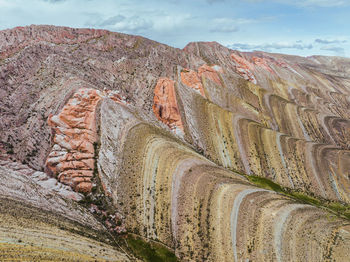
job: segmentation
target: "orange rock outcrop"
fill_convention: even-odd
[[[58,179],[62,183],[71,186],[75,191],[87,193],[91,191],[92,187],[92,183],[93,171],[95,167],[95,151],[94,144],[97,140],[97,134],[95,117],[97,104],[103,98],[107,97],[118,103],[126,104],[125,98],[119,95],[117,91],[106,90],[102,91],[86,88],[80,88],[67,103],[59,114],[54,116],[50,115],[47,123],[52,127],[54,133],[52,150],[46,161],[46,166]]]
[[[68,102],[59,114],[54,116],[51,115],[48,120],[48,124],[52,127],[55,133],[53,139],[54,145],[50,154],[46,162],[48,168],[53,174],[57,175],[58,180],[63,183],[70,186],[75,190],[79,192],[90,192],[92,188],[92,180],[95,161],[94,158],[94,144],[97,139],[95,115],[96,111],[96,107],[101,98],[101,93],[93,89],[80,89]]]
[[[202,95],[204,98],[205,96],[204,89],[200,78],[197,72],[187,69],[183,69],[181,72],[181,81],[186,85],[192,88]]]
[[[201,66],[198,69],[198,73],[199,77],[201,77],[203,76],[211,80],[216,83],[220,86],[222,85],[222,83],[218,74],[218,70],[220,73],[222,70],[219,66],[213,65],[215,66],[210,66],[206,64]]]
[[[160,78],[157,83],[154,92],[153,111],[157,118],[164,123],[170,127],[170,129],[176,133],[179,131],[183,132],[184,129],[179,110],[175,92],[174,81],[168,78]]]

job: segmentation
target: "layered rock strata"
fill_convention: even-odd
[[[52,150],[47,159],[46,164],[48,168],[58,179],[62,183],[69,186],[78,192],[89,193],[93,186],[92,179],[94,174],[95,162],[95,148],[97,144],[97,135],[96,116],[97,106],[100,100],[104,97],[109,97],[115,102],[122,103],[126,103],[118,93],[108,90],[104,92],[95,89],[83,88],[77,91],[73,96],[65,105],[59,114],[49,116],[48,121],[49,126],[52,127],[54,133]]]
[[[189,43],[182,51],[144,38],[104,31],[44,26],[30,26],[0,32],[0,159],[0,200],[10,200],[10,205],[0,204],[1,250],[16,250],[11,256],[24,255],[30,260],[47,259],[46,253],[58,259],[76,256],[82,259],[128,260],[128,255],[114,244],[112,234],[127,231],[158,242],[174,251],[181,261],[301,261],[347,261],[349,252],[350,154],[350,98],[349,59],[325,57],[300,57],[260,52],[246,53],[232,50],[214,42]],[[88,203],[88,209],[73,201],[82,199]],[[278,192],[263,189],[265,183]],[[34,215],[30,218],[25,217],[28,212]],[[67,242],[61,240],[67,234]]]
[[[54,116],[49,116],[48,123],[54,129],[53,145],[52,150],[48,157],[46,163],[51,172],[55,174],[60,182],[70,186],[79,192],[90,192],[92,187],[92,180],[95,163],[94,156],[94,145],[97,141],[96,120],[96,107],[101,98],[100,92],[92,89],[79,89],[67,103],[59,114]]]
[[[174,84],[174,81],[167,78],[160,78],[158,81],[154,91],[153,111],[157,118],[168,126],[170,129],[176,133],[181,133],[184,129],[177,101]]]
[[[22,177],[20,176],[26,177],[35,184],[44,188],[52,191],[64,198],[71,199],[77,201],[83,200],[83,196],[73,191],[72,188],[61,183],[56,179],[51,177],[46,173],[34,170],[27,166],[19,163],[6,160],[0,160],[0,168],[3,168],[3,170],[11,171],[17,175],[17,177]]]
[[[245,79],[255,84],[257,84],[257,81],[253,73],[252,72],[254,69],[254,65],[249,62],[241,57],[233,53],[232,52],[231,56],[236,63],[237,64],[235,70],[236,68],[237,73],[238,73]]]
[[[45,261],[50,260],[63,261],[129,261],[128,256],[113,246],[114,244],[107,231],[94,217],[90,212],[73,201],[65,197],[62,188],[57,192],[57,188],[40,181],[34,182],[36,178],[28,174],[28,169],[20,165],[16,166],[2,163],[0,169],[0,260],[7,261]]]
[[[274,192],[253,186],[244,177],[220,168],[167,133],[146,123],[134,116],[127,108],[106,101],[101,104],[101,116],[102,142],[99,155],[99,165],[106,175],[103,179],[110,190],[117,206],[123,213],[127,213],[129,218],[126,222],[127,228],[146,237],[160,241],[173,248],[180,259],[184,261],[239,261],[243,260],[262,261],[298,261],[308,257],[313,261],[322,261],[328,258],[341,261],[345,259],[349,251],[350,229],[347,222],[313,206],[302,204]],[[116,112],[126,117],[122,120],[116,117]],[[107,156],[114,160],[112,164]],[[118,153],[113,149],[119,147]],[[110,136],[116,138],[109,141]],[[139,166],[134,163],[144,163]],[[113,157],[110,152],[114,152]]]

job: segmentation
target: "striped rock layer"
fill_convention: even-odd
[[[98,162],[100,172],[104,174],[102,179],[109,189],[117,207],[129,217],[126,222],[128,229],[148,238],[158,240],[173,248],[179,258],[184,261],[301,261],[308,257],[310,261],[323,261],[328,259],[345,260],[349,251],[350,231],[349,223],[316,207],[298,203],[282,195],[253,186],[243,177],[220,167],[199,154],[168,132],[163,131],[137,118],[128,109],[110,101],[103,101],[101,105],[101,145]],[[123,120],[119,119],[116,115],[123,115]]]
[[[68,187],[57,182],[53,183],[52,179],[44,179],[45,174],[31,170],[28,166],[1,161],[0,168],[0,261],[129,261],[128,256],[114,246],[113,240],[109,237],[108,232],[98,220],[86,209],[70,199],[78,200],[82,198]]]
[[[59,181],[64,184],[68,185],[78,192],[82,192],[87,193],[91,192],[92,186],[92,179],[95,166],[95,145],[97,141],[96,118],[96,114],[97,106],[102,97],[109,97],[114,101],[121,102],[121,98],[118,94],[111,92],[101,92],[95,89],[83,88],[77,91],[67,103],[59,114],[54,116],[50,115],[48,119],[48,124],[54,129],[53,145],[52,150],[48,157],[46,164],[49,170],[56,175]]]
[[[44,26],[31,26],[0,31],[0,83],[2,87],[0,105],[0,201],[11,204],[0,204],[0,255],[0,259],[23,257],[28,260],[47,260],[50,256],[58,260],[76,256],[81,260],[128,260],[129,256],[115,245],[104,226],[75,200],[94,195],[94,187],[100,187],[113,205],[124,218],[127,231],[160,242],[175,252],[180,261],[347,261],[350,247],[350,232],[349,221],[315,205],[307,204],[252,184],[242,173],[270,179],[281,186],[321,199],[344,205],[350,203],[350,96],[349,59],[326,57],[299,57],[259,52],[245,53],[232,50],[213,42],[190,43],[182,50],[169,47],[144,38],[105,31]]]

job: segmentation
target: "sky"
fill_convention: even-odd
[[[215,41],[230,48],[242,51],[251,51],[256,50],[305,56],[316,55],[345,56],[350,58],[350,0],[204,0],[0,0],[0,30],[20,26],[35,24],[45,24],[84,28],[97,28],[143,36],[174,47],[181,48],[194,41]]]

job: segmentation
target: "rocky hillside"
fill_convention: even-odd
[[[350,248],[350,59],[335,57],[300,57],[260,52],[244,53],[229,49],[215,42],[190,43],[182,51],[141,37],[100,30],[44,26],[29,26],[0,31],[0,260],[149,261],[349,261]]]

